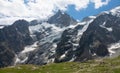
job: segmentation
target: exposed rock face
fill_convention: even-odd
[[[12,24],[14,25],[4,27],[4,28],[0,30],[0,44],[1,48],[0,46],[1,51],[0,49],[1,55],[1,60],[0,60],[2,64],[1,67],[4,66],[10,65],[14,62],[13,60],[15,56],[15,52],[17,54],[19,52],[23,50],[26,45],[28,45],[32,44],[32,38],[30,37],[28,27],[29,23],[27,21],[23,20],[19,20],[14,23]],[[2,62],[6,62],[7,63],[2,63]]]
[[[57,45],[55,57],[55,62],[61,62],[74,61],[76,58],[76,56],[75,56],[77,52],[76,49],[77,49],[79,45],[79,41],[84,31],[86,31],[87,27],[88,27],[89,23],[91,23],[94,18],[89,18],[89,17],[85,19],[82,21],[83,22],[76,24],[78,25],[73,28],[69,28],[64,31],[63,31],[62,35],[60,39],[60,41]]]
[[[38,24],[41,24],[42,22],[43,21],[33,20],[29,22],[29,26],[34,26]]]
[[[96,54],[98,56],[107,56],[109,53],[107,48],[108,48],[107,46],[112,43],[118,42],[120,39],[120,18],[112,15],[111,14],[107,14],[106,13],[99,15],[89,26],[87,30],[86,30],[82,36],[80,41],[79,43],[79,47],[76,52],[77,59],[76,60],[78,61],[90,59],[92,58],[93,54]]]
[[[74,50],[73,49],[75,48],[73,43],[77,42],[75,40],[75,39],[77,35],[78,31],[75,29],[66,29],[63,33],[61,37],[61,39],[59,43],[57,45],[56,51],[55,62],[62,62],[69,61],[73,58],[74,54]]]
[[[54,51],[56,47],[56,45],[52,43],[46,43],[44,44],[39,46],[38,49],[37,49],[33,51],[31,51],[33,52],[29,54],[28,59],[26,62],[27,64],[31,64],[42,65],[49,63],[53,63],[54,59],[54,55],[55,51]]]
[[[13,51],[12,51],[7,47],[5,46],[7,45],[3,46],[0,45],[0,68],[3,67],[9,66],[14,64],[14,61],[15,57],[14,59],[15,55]]]
[[[63,27],[65,27],[70,25],[74,25],[78,22],[76,20],[71,17],[67,14],[65,13],[60,12],[62,11],[58,11],[55,15],[48,19],[48,23],[52,24],[56,24],[56,26]]]
[[[117,11],[117,16],[115,13],[113,14],[110,12],[104,12],[100,14],[95,17],[91,17],[83,19],[83,22],[86,22],[91,20],[91,18],[95,18],[89,25],[87,29],[82,35],[82,37],[80,36],[79,46],[77,46],[75,50],[73,50],[74,46],[73,48],[74,42],[71,42],[70,39],[72,39],[72,38],[77,36],[78,35],[73,36],[75,34],[71,34],[72,36],[72,37],[68,37],[69,35],[67,34],[69,30],[69,29],[64,31],[62,35],[61,40],[57,45],[56,51],[55,62],[64,62],[69,61],[74,58],[75,60],[73,61],[84,61],[98,57],[100,57],[109,56],[111,52],[110,52],[108,47],[109,47],[110,44],[114,43],[119,42],[120,38],[120,19],[118,12],[120,11]],[[73,31],[75,32],[71,32],[74,33],[78,34],[81,32],[79,32]],[[80,27],[77,26],[74,30]],[[66,36],[67,36],[67,38],[63,38]],[[67,31],[67,33],[64,32]],[[62,36],[64,35],[65,33],[65,36]],[[116,11],[114,10],[113,10],[112,11]],[[118,8],[117,10],[119,10]],[[82,24],[81,22],[80,24]],[[71,53],[68,53],[69,52]]]
[[[55,57],[56,54],[55,54],[55,50],[57,48],[57,43],[59,43],[60,42],[60,40],[62,41],[61,43],[63,43],[63,42],[66,43],[66,46],[68,44],[68,40],[72,41],[72,40],[70,40],[71,39],[74,38],[74,34],[73,31],[76,31],[71,29],[68,29],[69,28],[69,25],[74,25],[77,24],[77,21],[72,18],[73,18],[66,14],[66,13],[63,13],[60,11],[57,12],[56,14],[48,19],[48,21],[46,23],[45,22],[37,25],[32,25],[32,26],[30,26],[30,30],[34,31],[33,35],[35,35],[38,42],[39,41],[39,44],[36,50],[29,54],[29,56],[28,56],[28,60],[26,61],[27,64],[37,64],[37,65],[43,65],[43,64],[46,64],[52,62],[53,64]],[[76,29],[82,29],[82,26],[80,26],[77,28]],[[34,31],[34,29],[35,27],[39,30],[36,30]],[[62,35],[62,40],[61,39],[60,37],[61,37],[61,35]],[[65,33],[62,35],[62,32]],[[63,44],[63,46],[65,46],[65,44]],[[65,29],[68,29],[68,30],[65,30]],[[66,33],[69,35],[66,35]],[[73,36],[72,36],[72,33],[73,33]],[[35,26],[38,26],[38,27]],[[65,60],[68,61],[68,60]],[[65,27],[67,27],[65,28]],[[64,39],[66,39],[64,40]],[[69,39],[67,40],[67,39]],[[38,28],[39,27],[39,28]],[[65,30],[65,31],[64,30]],[[69,31],[68,31],[69,30]],[[64,32],[63,31],[64,31]],[[69,37],[69,38],[68,37]],[[62,45],[62,44],[61,44]],[[72,49],[72,48],[71,48]],[[67,51],[67,50],[66,50]],[[71,59],[71,58],[70,58]]]
[[[29,23],[27,21],[21,20],[19,20],[14,23],[12,24],[14,25],[8,26],[2,29],[0,35],[2,36],[0,36],[2,39],[1,43],[2,42],[6,42],[6,43],[8,46],[9,47],[16,52],[19,52],[24,49],[24,46],[29,45],[31,44],[32,40],[30,36],[29,37],[29,32],[28,27]]]

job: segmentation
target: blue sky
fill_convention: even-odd
[[[72,5],[68,6],[68,10],[66,12],[71,16],[76,19],[81,20],[85,17],[98,14],[103,11],[106,11],[111,9],[117,6],[120,6],[120,0],[112,0],[107,4],[109,5],[105,5],[97,9],[94,8],[94,4],[92,3],[90,3],[86,9],[83,9],[79,11],[76,10],[74,5]],[[103,0],[103,1],[104,1],[105,0]]]

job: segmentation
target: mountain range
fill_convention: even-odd
[[[13,23],[14,24],[8,25],[0,25],[0,67],[13,66],[13,65],[22,64],[28,64],[43,65],[51,63],[70,62],[74,62],[72,61],[79,62],[83,62],[92,59],[107,57],[115,57],[119,55],[120,55],[120,10],[120,6],[117,7],[109,11],[105,11],[97,15],[84,18],[83,20],[79,22],[70,16],[66,13],[59,10],[56,14],[44,21],[41,21],[37,19],[35,19],[31,21],[27,21],[23,19],[18,20]]]

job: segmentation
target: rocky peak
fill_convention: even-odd
[[[56,24],[56,26],[63,27],[70,26],[68,25],[73,25],[77,23],[77,21],[71,17],[66,13],[62,12],[59,10],[56,14],[48,19],[48,23],[52,24]]]

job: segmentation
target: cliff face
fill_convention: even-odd
[[[77,54],[78,58],[76,60],[90,59],[93,55],[94,54],[98,56],[105,56],[109,55],[108,49],[108,45],[119,41],[120,39],[120,17],[117,17],[113,15],[104,13],[104,14],[99,15],[89,26],[87,30],[86,30],[82,36],[80,41],[79,44],[79,48],[77,50]]]
[[[0,45],[0,58],[1,56],[0,61],[0,68],[3,67],[9,66],[14,64],[15,57],[15,53],[14,52],[9,49],[11,48],[9,48],[4,45],[5,46],[1,45],[3,46]]]
[[[27,21],[21,20],[19,20],[14,23],[12,24],[14,25],[7,26],[0,30],[0,47],[1,45],[0,50],[1,54],[0,58],[1,56],[1,61],[0,59],[1,63],[1,68],[3,64],[3,66],[6,66],[10,64],[11,66],[11,63],[15,62],[13,61],[15,57],[15,53],[16,54],[23,50],[26,45],[28,45],[32,44],[32,38],[30,37],[28,27],[29,23]],[[5,62],[9,64],[2,63],[3,62]]]
[[[101,13],[97,15],[96,16],[92,21],[90,20],[92,19],[88,18],[83,19],[83,22],[87,22],[91,21],[88,25],[88,27],[87,28],[79,38],[80,39],[79,41],[79,45],[75,48],[77,49],[73,49],[76,47],[72,46],[76,44],[69,39],[71,39],[77,37],[77,35],[74,36],[75,32],[77,34],[81,33],[78,31],[80,30],[78,30],[71,32],[72,33],[68,35],[68,33],[64,31],[61,37],[61,41],[57,44],[56,53],[56,60],[54,61],[58,62],[62,62],[74,60],[75,61],[87,61],[87,60],[99,57],[111,56],[110,55],[116,52],[118,52],[114,50],[119,50],[120,47],[118,46],[117,45],[117,49],[115,48],[114,49],[111,53],[111,49],[113,48],[109,48],[111,44],[115,43],[119,43],[120,39],[120,22],[119,9],[118,9],[119,7],[116,8],[110,11]],[[85,29],[86,25],[85,23],[84,26],[80,31],[82,32],[83,29]],[[67,36],[67,38],[63,38],[66,36]],[[71,31],[76,29],[74,28]],[[66,35],[64,36],[63,36],[64,34]],[[70,30],[67,30],[68,31]],[[116,47],[115,45],[114,48],[115,46]]]
[[[76,20],[71,17],[66,13],[59,11],[55,14],[55,15],[48,19],[48,23],[53,24],[54,24],[59,27],[66,27],[70,25],[74,25],[78,22]]]

